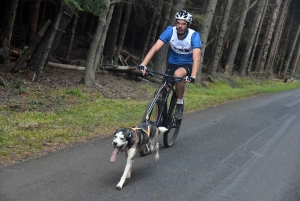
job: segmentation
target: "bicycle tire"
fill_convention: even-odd
[[[169,105],[170,105],[170,112],[169,112],[167,120],[168,120],[167,123],[166,127],[168,128],[168,131],[164,133],[163,138],[163,142],[165,147],[169,147],[173,146],[175,142],[179,132],[181,126],[182,118],[181,119],[177,119],[174,117],[175,109],[177,98],[176,94],[173,94]]]
[[[159,97],[156,101],[155,105],[151,111],[149,116],[147,118],[147,112],[149,109],[151,105],[152,101],[149,103],[146,109],[142,119],[142,122],[147,121],[155,121],[157,126],[159,126],[161,122],[156,122],[157,120],[159,114],[162,108],[162,101]],[[150,147],[150,143],[148,142],[139,152],[141,156],[146,156],[150,154],[151,152]]]

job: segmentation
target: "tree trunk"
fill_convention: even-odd
[[[161,20],[159,27],[159,31],[157,32],[161,33],[165,30],[168,24],[170,17],[171,12],[174,2],[174,0],[168,0],[164,5],[162,9],[163,9],[162,16],[161,16],[162,18],[162,22]]]
[[[51,50],[53,42],[54,42],[55,36],[58,29],[61,18],[63,14],[63,10],[61,5],[61,8],[55,20],[54,25],[51,31],[50,32],[50,37],[49,37],[43,52],[41,56],[41,58],[38,63],[38,65],[35,72],[34,76],[32,80],[35,82],[37,82],[39,79],[40,74],[42,71],[48,57],[49,53],[50,49]]]
[[[78,26],[76,27],[76,31],[77,35],[82,36],[86,35],[85,34],[85,29],[87,18],[87,12],[83,11],[82,11],[80,12],[79,13]]]
[[[262,56],[264,49],[265,43],[267,36],[267,31],[266,31],[263,34],[263,39],[258,50],[257,56],[253,67],[253,71],[258,71],[260,70],[259,67]],[[260,31],[257,33],[260,34],[262,28],[263,22],[265,18],[267,9],[268,9],[268,5],[269,1],[267,1],[265,6],[263,16],[260,23]],[[252,50],[252,55],[250,61],[252,62],[250,63],[251,65],[254,57],[254,55],[256,48],[256,46],[258,43],[260,35],[257,35],[256,37],[255,48],[253,52]],[[270,25],[269,21],[266,22],[269,23],[265,26],[267,26],[266,30],[267,30]]]
[[[107,36],[104,47],[103,54],[104,57],[107,57],[108,62],[111,64],[113,64],[113,60],[115,55],[116,45],[118,34],[123,9],[122,8],[124,4],[122,3],[117,3],[115,6],[113,14],[113,16],[109,25]]]
[[[297,75],[298,77],[300,73],[300,60],[299,58],[296,70],[294,77]]]
[[[169,46],[169,42],[168,44],[165,44],[155,55],[153,59],[154,63],[153,70],[155,70],[159,72],[164,72],[166,68],[167,58],[167,54]],[[175,24],[175,15],[178,11],[182,10],[185,5],[186,0],[175,0],[173,1],[173,5],[174,5],[170,11],[170,13],[167,24],[171,26],[174,26]],[[167,10],[167,14],[168,12],[170,10]],[[163,22],[162,24],[164,24]],[[170,4],[170,1],[169,2]]]
[[[144,41],[142,53],[140,56],[140,60],[142,60],[147,53],[150,39],[152,31],[153,31],[154,22],[156,17],[157,11],[157,9],[155,9],[152,16],[150,24],[149,24],[146,37]]]
[[[297,31],[297,32],[294,38],[291,50],[288,57],[284,71],[282,75],[285,76],[290,65],[290,63],[292,59],[292,57],[295,51],[295,46],[296,48],[297,41],[299,37],[300,29],[300,24]]]
[[[278,51],[280,52],[279,54],[279,58],[277,64],[274,66],[277,66],[275,74],[278,75],[280,75],[280,71],[281,72],[284,61],[285,60],[284,57],[285,51],[284,53],[284,48],[282,48]]]
[[[293,8],[293,10],[291,16],[289,25],[287,31],[283,48],[282,57],[280,59],[280,64],[278,68],[278,75],[283,75],[285,76],[287,68],[286,68],[287,66],[285,65],[286,61],[285,63],[286,58],[286,54],[288,47],[288,43],[290,36],[291,30],[293,27],[292,28],[293,22],[293,21],[295,13],[296,8],[295,4],[298,2],[295,2]]]
[[[183,10],[183,9],[185,6],[186,0],[174,0],[173,6],[171,10],[170,15],[168,22],[169,25],[171,26],[175,26],[175,21],[176,23],[175,17],[176,13],[181,10]]]
[[[254,20],[251,25],[250,31],[248,37],[247,43],[245,49],[245,50],[242,56],[241,63],[238,69],[238,72],[240,76],[245,76],[246,73],[248,69],[247,66],[249,61],[251,50],[253,49],[255,37],[258,33],[258,29],[262,16],[264,8],[265,0],[259,0],[259,2],[256,9],[255,16],[256,16]],[[250,69],[250,66],[249,67]]]
[[[59,24],[58,30],[56,34],[55,39],[53,42],[53,46],[52,48],[53,54],[62,58],[64,57],[67,51],[67,47],[66,45],[64,49],[61,49],[64,51],[56,51],[57,49],[61,47],[61,42],[64,38],[62,37],[71,37],[69,36],[65,36],[67,35],[66,33],[67,31],[72,29],[73,15],[74,17],[75,11],[68,6],[64,6],[63,4],[63,14],[61,20]]]
[[[87,13],[86,23],[84,28],[85,30],[85,34],[91,34],[95,32],[95,29],[93,29],[97,26],[95,24],[99,23],[98,22],[98,17],[91,13]]]
[[[111,3],[109,7],[108,13],[106,18],[106,22],[104,28],[102,32],[102,34],[101,38],[100,43],[97,49],[96,57],[94,65],[94,72],[96,72],[98,66],[103,55],[103,49],[107,34],[109,25],[111,21],[115,5],[115,3]]]
[[[46,59],[48,60],[49,56],[52,56],[55,52],[56,54],[56,48],[60,46],[61,46],[61,38],[65,31],[72,21],[72,15],[74,15],[73,11],[71,11],[68,7],[64,6],[59,3],[59,12],[56,13],[56,15],[55,19],[53,23],[46,33],[41,42],[37,48],[32,55],[27,65],[27,68],[33,71],[36,71],[39,67],[43,68],[45,66],[41,66],[42,62],[44,64],[48,62],[46,61],[41,61],[45,52],[47,52],[48,57]],[[46,49],[44,48],[51,44],[49,44],[48,45],[50,37],[51,38],[54,37],[51,47],[51,49]],[[58,23],[58,28],[54,28],[54,24]],[[58,19],[61,14],[60,21],[58,22],[57,23],[57,19]],[[50,35],[52,34],[56,34],[54,36]]]
[[[127,28],[129,21],[129,20],[131,13],[132,0],[127,0],[127,6],[125,15],[123,25],[122,24],[122,29],[120,33],[119,42],[118,41],[117,49],[114,60],[114,64],[117,64],[118,62],[119,57],[120,55],[121,49],[122,49],[125,37]]]
[[[3,31],[2,35],[0,39],[0,63],[3,64],[9,63],[9,52],[11,40],[13,29],[16,13],[18,4],[18,0],[11,0],[9,9],[8,11],[7,22]]]
[[[197,77],[197,81],[201,82],[201,73],[202,65],[204,62],[205,57],[204,56],[205,50],[207,43],[207,41],[211,26],[215,10],[218,0],[208,0],[207,4],[206,5],[204,19],[203,24],[202,22],[200,30],[201,36],[202,45],[201,52],[201,62],[198,73]]]
[[[166,67],[167,52],[169,47],[169,44],[165,44],[154,56],[152,60],[153,64],[154,64],[153,69],[155,71],[160,72],[164,72]],[[165,4],[163,13],[162,17],[162,21],[160,24],[160,28],[159,26],[160,33],[164,31],[165,30],[167,25],[170,18],[171,8],[172,10],[174,0],[167,0],[169,1]]]
[[[158,7],[155,8],[157,13],[156,14],[153,27],[150,39],[149,38],[149,43],[148,47],[152,47],[154,44],[155,43],[158,30],[160,22],[162,8],[163,6],[163,0],[159,0],[158,3]]]
[[[239,17],[238,25],[236,31],[234,40],[232,45],[230,51],[225,67],[225,74],[232,75],[232,71],[234,64],[235,59],[238,48],[244,25],[247,13],[248,13],[250,0],[243,0],[243,7],[240,18]]]
[[[216,77],[216,75],[220,60],[223,49],[224,43],[224,41],[228,25],[228,22],[230,14],[231,7],[233,3],[233,0],[228,0],[226,6],[224,14],[222,18],[222,22],[220,31],[218,37],[217,41],[217,45],[214,52],[213,56],[208,66],[209,70],[209,74],[214,78]]]
[[[11,72],[15,73],[18,72],[22,65],[32,54],[35,50],[36,48],[39,44],[41,40],[48,28],[51,22],[52,21],[48,20],[43,27],[35,37],[35,38],[28,48],[25,51],[19,58],[11,70]]]
[[[77,19],[78,19],[77,15],[74,15],[73,18],[72,28],[71,35],[69,42],[68,48],[66,53],[65,56],[66,59],[69,59],[69,53],[71,50],[73,45],[75,33],[77,24]]]
[[[257,70],[257,66],[255,62],[255,64],[256,65],[252,66],[253,61],[255,53],[256,53],[256,48],[258,44],[259,36],[260,36],[262,27],[265,17],[269,2],[269,0],[268,0],[264,2],[262,16],[261,16],[257,32],[254,40],[254,44],[252,50],[252,52],[250,56],[249,65],[249,71],[255,71]],[[259,55],[259,59],[256,59],[256,61],[260,61],[260,60],[262,53],[263,48],[259,48],[258,55]],[[261,45],[260,45],[261,47],[263,46]]]
[[[30,23],[24,22],[28,20],[26,19],[24,19],[24,15],[27,11],[25,7],[24,9],[24,5],[28,4],[25,2],[27,1],[19,1],[17,8],[15,19],[14,28],[16,24],[18,24],[17,27],[18,27],[16,31],[21,38],[20,44],[17,46],[21,47],[25,47],[27,38],[26,34],[27,34],[29,28],[28,28]],[[41,24],[43,24],[42,22]]]
[[[292,63],[291,70],[289,76],[289,77],[293,78],[295,75],[295,74],[299,60],[300,56],[300,42],[298,38],[298,44],[297,51],[296,55],[295,55]]]
[[[33,41],[36,34],[38,30],[39,15],[40,11],[40,5],[42,0],[34,0],[31,10],[32,10],[30,19],[30,23],[28,37],[28,44],[29,44]]]
[[[266,60],[269,50],[269,48],[273,34],[275,26],[277,20],[280,7],[282,0],[276,0],[275,5],[275,7],[272,15],[270,27],[268,31],[268,35],[267,40],[265,44],[264,52],[262,58],[260,65],[260,69],[266,69],[269,77],[269,74],[272,74],[271,69],[268,69],[267,66],[265,66]]]
[[[277,54],[277,48],[280,42],[282,31],[283,31],[284,23],[286,17],[289,4],[289,0],[286,0],[285,4],[284,2],[284,6],[278,20],[275,31],[273,39],[273,41],[271,44],[269,52],[269,56],[267,59],[266,64],[266,68],[273,72],[273,64]]]
[[[96,83],[95,78],[95,71],[94,66],[96,59],[96,57],[97,49],[100,43],[102,35],[103,30],[106,23],[106,18],[108,10],[108,5],[110,5],[110,0],[105,0],[105,5],[107,5],[107,7],[102,11],[100,16],[98,18],[98,22],[97,26],[96,31],[94,34],[94,36],[90,45],[90,48],[88,52],[87,59],[86,67],[84,73],[84,81],[85,85],[92,86],[100,86]]]

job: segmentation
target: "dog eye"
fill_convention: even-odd
[[[119,138],[122,140],[126,139],[122,137],[123,138]]]

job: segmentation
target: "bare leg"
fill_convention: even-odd
[[[184,95],[185,85],[185,83],[181,82],[176,82],[176,87],[178,99],[182,99]],[[179,68],[175,71],[174,76],[179,77],[185,77],[187,74],[186,70],[183,68]]]

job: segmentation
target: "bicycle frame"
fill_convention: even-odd
[[[155,105],[157,100],[160,98],[162,99],[162,106],[161,110],[160,110],[156,121],[156,125],[158,126],[162,126],[161,124],[163,116],[164,117],[168,117],[173,110],[175,108],[170,108],[170,106],[173,106],[174,107],[175,105],[170,104],[168,109],[168,102],[167,102],[171,91],[173,92],[173,96],[171,100],[173,99],[177,99],[177,93],[173,86],[168,85],[168,80],[170,79],[165,79],[164,77],[164,81],[160,88],[156,91],[154,98],[153,98],[149,107],[146,113],[146,121],[148,121],[150,117],[152,111]],[[169,77],[179,79],[177,80],[182,80],[184,79],[180,78],[172,76],[172,77],[168,75]],[[163,76],[168,76],[165,74],[155,73]],[[161,93],[161,98],[160,96]],[[166,120],[168,119],[163,119]],[[168,122],[163,122],[166,123]]]
[[[156,92],[153,98],[150,102],[143,116],[143,121],[156,121],[156,127],[165,126],[168,130],[163,135],[163,140],[165,147],[169,147],[173,146],[179,131],[182,119],[175,119],[173,115],[177,101],[177,94],[176,89],[172,86],[168,84],[168,81],[181,82],[185,81],[185,78],[182,78],[166,74],[162,74],[157,72],[152,72],[147,70],[146,72],[150,74],[152,77],[156,74],[162,77],[162,84],[160,88]],[[149,146],[145,146],[140,152],[141,155],[144,156],[148,155],[151,152]],[[169,98],[170,95],[172,95],[170,101]]]

